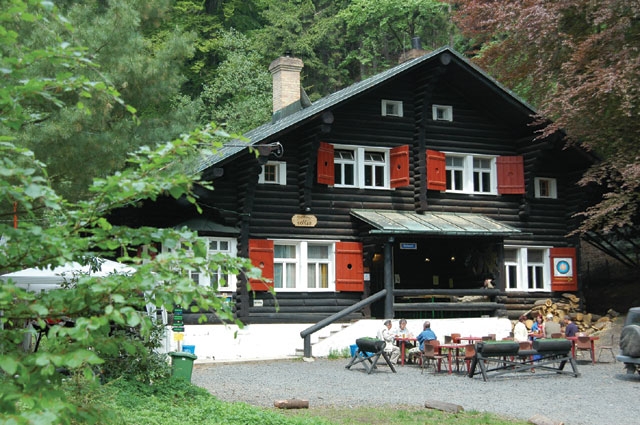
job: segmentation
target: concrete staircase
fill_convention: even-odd
[[[313,350],[314,345],[321,343],[321,342],[338,334],[344,330],[350,327],[353,323],[336,323],[327,326],[327,327],[319,331],[314,335],[312,337],[312,341],[311,345]],[[300,357],[304,356],[304,348],[296,348],[295,355]]]

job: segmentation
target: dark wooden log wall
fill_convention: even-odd
[[[237,316],[249,317],[249,323],[315,323],[333,314],[337,313],[361,300],[361,294],[357,293],[306,292],[286,292],[278,293],[275,299],[270,293],[260,292],[255,294],[250,303],[237,306]],[[348,322],[365,318],[363,312],[355,312],[343,318],[338,322]],[[263,306],[254,306],[255,300],[261,301]],[[243,308],[249,311],[246,313],[242,313]]]
[[[567,153],[552,143],[535,141],[530,129],[514,128],[504,117],[487,115],[492,105],[474,104],[445,78],[446,69],[437,67],[429,71],[421,70],[392,81],[334,108],[329,119],[321,116],[291,132],[273,138],[284,145],[284,156],[278,159],[287,163],[287,185],[256,184],[259,165],[254,158],[255,167],[236,167],[231,163],[224,167],[225,175],[214,182],[215,210],[226,218],[228,225],[240,225],[243,231],[239,241],[240,253],[245,255],[248,234],[253,238],[324,240],[361,240],[360,224],[348,214],[351,209],[389,209],[409,211],[445,211],[483,214],[530,233],[507,241],[507,243],[561,246],[567,242],[564,236],[569,232],[568,219],[571,209],[580,200],[571,182],[565,177]],[[524,155],[527,195],[489,195],[447,194],[426,190],[424,149],[495,155]],[[315,163],[317,149],[320,141],[334,144],[357,145],[387,148],[404,145],[411,145],[410,186],[392,190],[366,190],[330,187],[316,183]],[[249,322],[294,322],[319,320],[346,306],[359,302],[363,294],[335,293],[278,293],[278,299],[284,301],[278,314],[269,303],[269,294],[257,293],[264,302],[263,307],[249,307],[251,298],[240,290],[238,316]],[[534,199],[532,179],[536,176],[558,178],[559,200]],[[403,100],[403,118],[380,116],[381,99]],[[434,122],[431,118],[431,107],[433,103],[453,106],[454,122]],[[294,227],[291,220],[292,215],[304,213],[306,208],[319,219],[317,226],[310,228]],[[368,240],[369,252],[373,252],[380,241]],[[550,164],[544,173],[537,171],[542,164]],[[313,300],[313,309],[308,303]]]

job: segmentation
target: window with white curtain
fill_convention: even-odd
[[[335,251],[333,243],[327,243],[307,241],[274,241],[274,289],[279,290],[331,290],[335,287],[334,278],[334,263]]]

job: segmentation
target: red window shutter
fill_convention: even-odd
[[[524,171],[524,164],[522,156],[502,156],[497,158],[498,186],[498,193],[503,194],[525,194]]]
[[[427,179],[427,189],[431,190],[446,191],[446,164],[445,153],[433,150],[426,150],[426,157]]]
[[[390,154],[390,187],[394,188],[406,186],[410,185],[409,174],[409,145],[404,145],[391,149]]]
[[[565,248],[550,248],[551,281],[552,291],[578,291],[578,279],[576,265],[576,249],[573,247],[569,247]]]
[[[336,290],[348,292],[360,292],[364,291],[363,249],[361,242],[336,242]]]
[[[317,158],[317,182],[321,184],[333,185],[335,181],[334,158],[334,149],[333,145],[324,142],[320,142]]]
[[[253,266],[262,269],[262,278],[271,281],[269,282],[264,282],[258,279],[249,279],[251,290],[256,291],[265,291],[273,287],[274,269],[274,242],[269,240],[249,239],[249,258]]]

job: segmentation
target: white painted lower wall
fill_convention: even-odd
[[[312,325],[306,324],[258,324],[248,325],[241,329],[234,325],[186,325],[182,345],[195,345],[196,363],[281,359],[297,357],[296,350],[303,350],[304,342],[300,335],[301,331]],[[333,351],[341,351],[353,344],[358,337],[376,337],[378,330],[382,328],[384,320],[359,320],[345,327],[341,324],[331,324],[311,336],[312,352],[313,357],[326,357]],[[463,319],[429,319],[431,327],[440,341],[444,343],[444,336],[453,333],[459,333],[463,336],[473,336],[480,337],[495,333],[498,340],[508,336],[512,329],[511,321],[506,318],[465,318]],[[169,327],[164,351],[179,351],[178,343]],[[409,319],[407,328],[415,335],[422,331],[424,319]],[[393,320],[395,329],[398,320]]]

